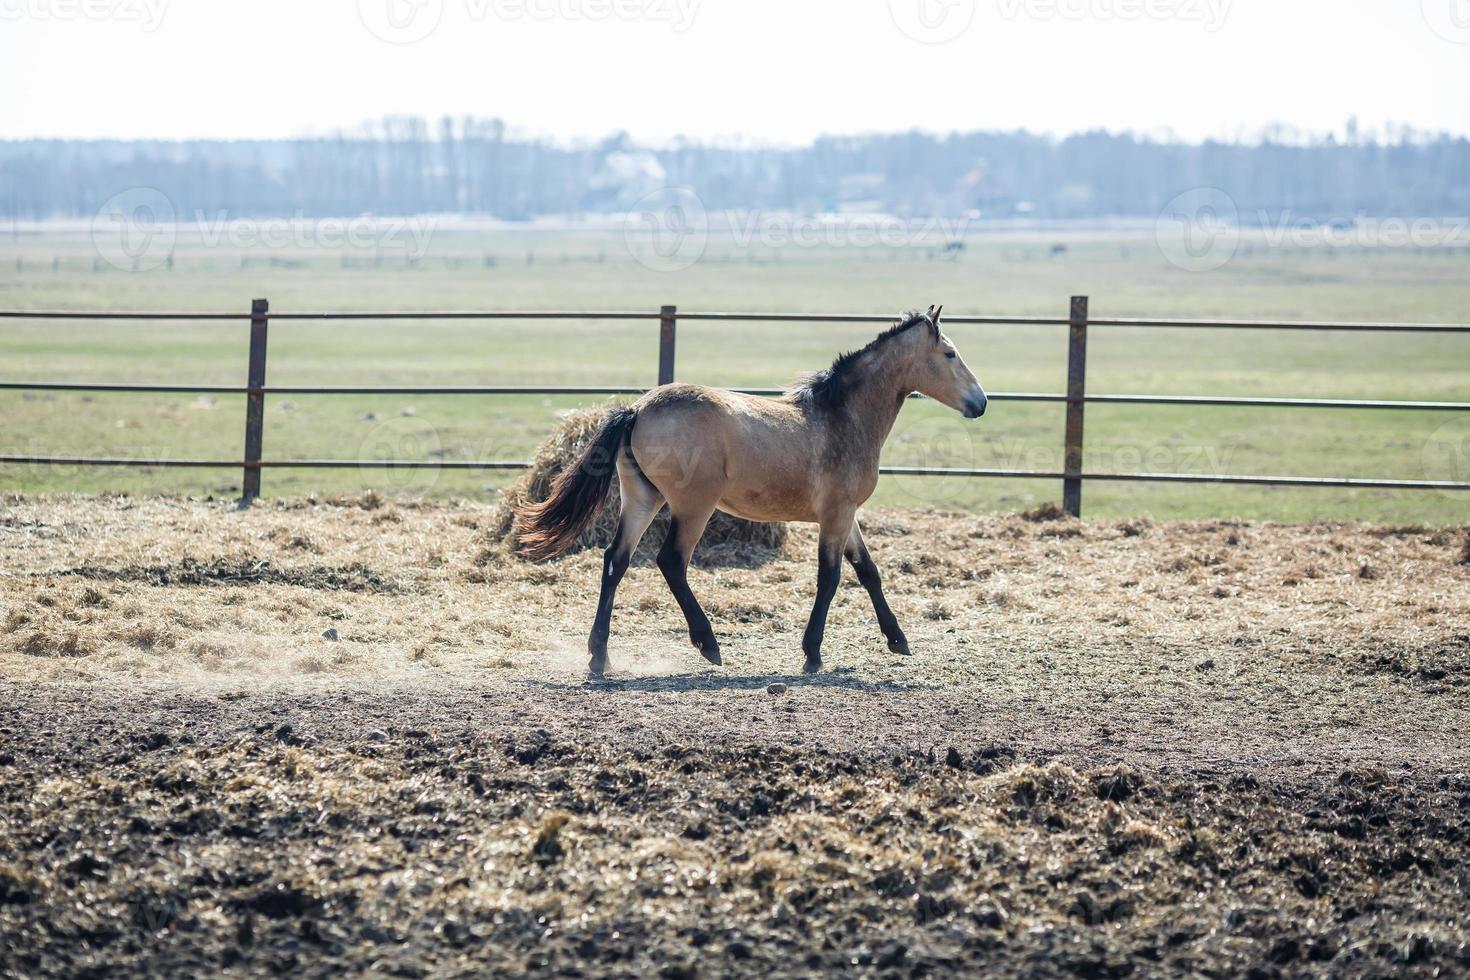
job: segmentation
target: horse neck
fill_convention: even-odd
[[[848,398],[848,420],[855,430],[853,434],[863,447],[870,450],[875,459],[891,431],[897,416],[912,388],[908,383],[909,372],[906,358],[902,356],[875,358],[853,385]]]

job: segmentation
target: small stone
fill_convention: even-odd
[[[416,415],[416,411],[414,407],[410,406],[406,406],[401,411],[401,416],[406,417],[412,417]]]
[[[1196,666],[1196,670],[1202,672],[1214,669],[1216,665],[1214,659],[1208,659],[1198,663]]]
[[[971,917],[981,927],[991,929],[1000,929],[1004,927],[1008,917],[1006,911],[997,904],[990,901],[984,901],[971,911]]]
[[[766,687],[767,692],[774,695],[780,695],[788,692],[788,685],[780,682],[773,682]]]
[[[145,736],[142,743],[145,750],[150,751],[155,751],[169,745],[171,741],[170,736],[163,732],[152,732]]]
[[[328,628],[321,634],[323,638],[329,641],[339,641],[339,634],[336,628]]]
[[[386,741],[388,737],[386,733],[380,730],[374,730],[369,732],[365,736],[365,740],[372,742],[379,742]]]
[[[899,942],[886,944],[879,952],[874,965],[881,969],[890,969],[899,967],[907,957],[908,949],[906,944]]]

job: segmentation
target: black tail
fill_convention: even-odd
[[[621,407],[610,412],[576,464],[563,471],[555,480],[545,501],[528,505],[517,515],[516,526],[520,553],[533,560],[545,560],[560,554],[572,544],[595,518],[605,504],[616,468],[617,455],[628,442],[636,416],[634,409]]]

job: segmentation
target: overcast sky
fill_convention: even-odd
[[[1356,114],[1368,130],[1393,122],[1470,134],[1470,0],[0,0],[0,137],[282,137],[331,132],[388,114],[501,116],[520,133],[569,140],[596,138],[620,129],[658,143],[677,137],[799,145],[822,133],[1019,128],[1058,133],[1094,128],[1175,133],[1185,138],[1254,136],[1273,121],[1325,133]]]

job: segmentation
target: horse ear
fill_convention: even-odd
[[[935,307],[931,307],[933,321],[937,326],[940,320],[940,316],[942,309],[942,305]]]

